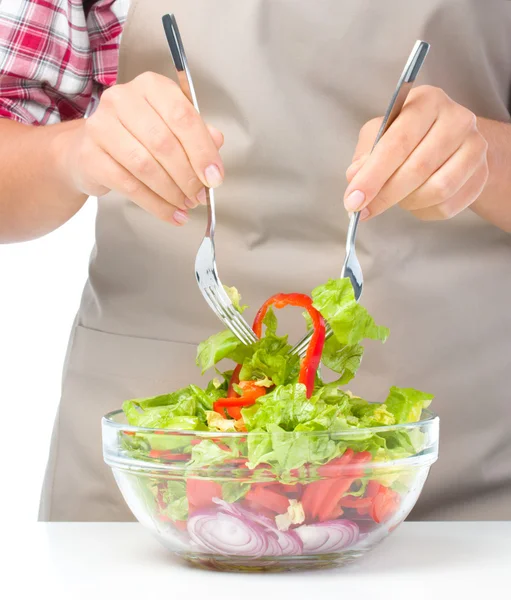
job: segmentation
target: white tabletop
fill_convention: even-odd
[[[457,522],[453,523],[405,523],[387,540],[370,554],[352,565],[336,570],[281,574],[238,574],[210,572],[184,566],[174,561],[170,554],[137,523],[38,523],[21,527],[15,539],[2,542],[3,551],[2,566],[7,568],[0,578],[0,590],[14,590],[50,592],[52,599],[86,597],[90,600],[118,598],[125,600],[195,599],[206,600],[263,600],[344,599],[349,597],[358,600],[372,599],[441,600],[452,592],[454,600],[485,597],[487,592],[493,595],[499,588],[506,593],[495,597],[509,598],[509,575],[511,571],[511,522],[472,523]],[[28,596],[23,595],[5,596],[0,592],[1,597],[23,598]]]

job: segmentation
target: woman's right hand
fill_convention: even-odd
[[[223,135],[215,129],[207,126],[176,83],[162,75],[146,72],[126,84],[116,85],[104,91],[96,111],[76,127],[70,141],[67,166],[75,188],[82,193],[93,196],[103,195],[112,190],[119,192],[155,216],[174,225],[184,225],[188,219],[188,210],[206,202],[205,186],[216,188],[223,182],[224,170],[219,150],[223,143]]]

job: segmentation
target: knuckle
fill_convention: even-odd
[[[141,182],[134,177],[129,175],[123,175],[119,183],[119,187],[121,192],[122,192],[128,196],[132,196],[136,194],[140,190],[141,186]]]
[[[432,193],[435,198],[442,201],[446,200],[452,196],[456,188],[456,183],[453,178],[445,175],[441,175],[436,177],[432,182]]]
[[[134,78],[134,82],[139,85],[143,88],[150,87],[156,85],[160,77],[157,73],[150,71],[146,71]]]
[[[455,117],[457,121],[462,128],[467,131],[476,130],[477,128],[477,118],[475,114],[461,105],[457,105],[455,109]]]
[[[448,202],[444,202],[437,206],[437,211],[440,219],[444,220],[448,220],[452,218],[459,212],[455,209],[454,205]]]
[[[152,172],[153,162],[149,154],[140,150],[136,149],[130,152],[128,156],[128,163],[130,166],[130,170],[136,174],[146,174]]]
[[[471,111],[466,109],[465,110],[464,120],[468,128],[475,130],[477,129],[477,118],[475,114]]]
[[[102,93],[101,98],[102,103],[112,106],[116,105],[121,101],[124,96],[125,90],[123,84],[117,84],[108,88]]]
[[[430,85],[422,85],[416,89],[418,98],[428,103],[429,105],[434,107],[437,112],[443,107],[452,105],[453,101],[442,88]]]
[[[194,173],[187,180],[185,184],[185,191],[191,196],[196,196],[200,191],[203,186],[202,182],[198,178]]]
[[[404,129],[400,129],[399,131],[396,131],[393,137],[393,141],[391,143],[390,153],[397,152],[400,156],[403,152],[407,155],[413,147],[413,140],[412,136],[409,132]]]
[[[149,135],[151,139],[151,143],[154,150],[160,153],[165,154],[170,154],[174,146],[173,139],[168,130],[168,129],[158,125],[153,125],[149,130]]]
[[[191,104],[185,99],[184,99],[175,105],[171,115],[172,119],[176,125],[178,125],[180,128],[187,129],[193,126],[196,122],[197,114],[195,110]]]
[[[481,154],[486,157],[488,150],[488,142],[486,138],[478,132],[477,135],[477,146]]]
[[[435,166],[434,157],[430,156],[423,156],[416,160],[413,170],[423,180],[430,176],[435,170]]]

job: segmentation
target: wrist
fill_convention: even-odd
[[[52,162],[56,167],[56,175],[60,184],[68,194],[75,196],[86,196],[80,190],[76,181],[76,162],[73,158],[76,156],[84,124],[84,119],[78,119],[72,121],[56,125],[49,145],[51,156],[52,154]]]
[[[477,122],[479,131],[487,142],[488,179],[482,192],[471,207],[474,212],[486,220],[506,231],[511,231],[511,143],[511,124],[478,117]]]

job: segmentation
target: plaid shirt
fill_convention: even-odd
[[[0,0],[0,116],[26,123],[43,125],[82,117],[93,109],[103,89],[115,83],[117,73],[119,45],[122,27],[127,15],[129,0]]]

